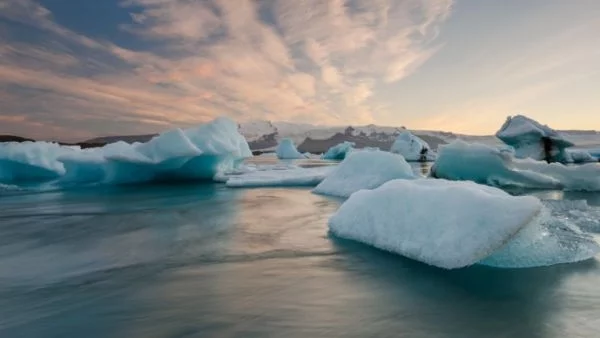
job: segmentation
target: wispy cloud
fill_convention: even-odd
[[[378,103],[371,99],[376,86],[399,81],[412,73],[437,51],[439,46],[435,42],[439,26],[451,13],[451,0],[272,0],[268,1],[228,0],[195,1],[191,0],[125,0],[118,4],[130,13],[130,22],[119,27],[136,39],[152,43],[153,49],[136,49],[71,30],[57,22],[50,11],[34,0],[0,0],[1,15],[9,23],[1,24],[8,32],[12,21],[34,29],[44,43],[22,41],[10,34],[0,34],[0,83],[2,116],[28,116],[22,120],[9,119],[13,125],[2,124],[2,132],[11,132],[14,126],[30,124],[31,130],[42,132],[36,123],[59,128],[76,125],[86,134],[156,131],[169,126],[196,123],[218,115],[228,115],[241,120],[266,119],[297,121],[316,121],[333,124],[373,122]],[[105,121],[93,125],[82,121]]]

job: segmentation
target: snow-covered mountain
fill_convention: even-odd
[[[247,140],[252,150],[259,151],[272,151],[282,138],[291,138],[297,146],[299,151],[304,152],[320,153],[324,152],[330,147],[345,141],[355,142],[358,147],[378,147],[384,150],[388,150],[397,136],[403,129],[403,127],[369,125],[363,126],[326,126],[300,123],[276,122],[261,120],[239,123],[239,131]],[[426,141],[433,149],[437,149],[439,145],[449,143],[457,139],[491,145],[499,145],[503,143],[494,136],[478,136],[458,134],[440,131],[416,130],[411,130],[411,132]],[[581,148],[600,148],[600,132],[592,131],[563,131],[564,136]],[[110,143],[122,140],[126,142],[144,142],[156,135],[115,136],[96,138],[85,142],[91,143]]]

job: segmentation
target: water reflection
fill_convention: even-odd
[[[600,311],[600,270],[595,261],[536,269],[497,269],[477,266],[455,271],[441,270],[357,243],[329,237],[326,222],[341,201],[312,194],[307,189],[227,189],[221,185],[170,185],[165,186],[144,186],[16,195],[1,200],[0,231],[0,337],[333,337],[552,337],[595,336],[600,327],[597,315]]]

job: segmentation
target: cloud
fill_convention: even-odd
[[[0,85],[11,87],[4,93],[12,98],[2,107],[7,111],[23,111],[18,102],[26,89],[44,93],[31,99],[27,106],[47,113],[22,112],[34,121],[52,123],[59,128],[73,120],[105,119],[113,122],[85,127],[90,135],[120,132],[124,127],[152,131],[170,126],[198,123],[219,115],[229,115],[239,120],[264,119],[295,121],[315,121],[332,124],[373,122],[377,103],[371,101],[375,87],[401,80],[412,73],[434,54],[439,46],[433,43],[439,26],[450,14],[452,2],[448,0],[275,0],[269,1],[231,0],[124,0],[118,5],[130,14],[130,22],[118,26],[133,40],[144,41],[153,48],[137,49],[112,41],[95,38],[69,29],[55,21],[51,12],[35,0],[0,0],[3,17],[33,28],[50,43],[36,44],[1,35]],[[131,127],[136,118],[140,121],[139,127]]]

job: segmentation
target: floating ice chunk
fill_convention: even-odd
[[[589,163],[581,165],[575,165],[569,166],[558,163],[546,163],[542,161],[537,161],[529,159],[523,160],[514,160],[515,168],[523,172],[534,172],[551,178],[557,180],[564,190],[585,191],[600,191],[600,164],[596,163]]]
[[[354,151],[332,171],[312,192],[320,194],[342,197],[347,197],[358,190],[365,189],[374,189],[386,182],[395,179],[413,179],[415,176],[409,164],[400,155],[376,150],[376,151]]]
[[[298,151],[294,143],[291,139],[286,138],[282,139],[275,150],[278,158],[281,159],[301,159],[306,157]]]
[[[330,148],[327,152],[323,154],[322,159],[329,160],[340,160],[338,161],[344,160],[349,153],[354,149],[355,143],[346,141],[336,145]]]
[[[594,191],[600,191],[600,165],[593,163],[577,166],[568,166],[558,163],[549,163],[529,159],[521,160],[515,159],[512,153],[481,144],[470,144],[459,140],[441,147],[438,158],[430,172],[433,177],[455,180],[468,180],[499,187],[515,187],[537,189],[556,189]]]
[[[408,131],[402,131],[397,137],[390,149],[391,152],[400,154],[408,161],[431,161],[435,160],[436,155],[431,149],[428,143]]]
[[[543,207],[538,199],[530,196],[514,197],[498,189],[469,182],[455,182],[443,180],[420,179],[416,180],[393,180],[374,190],[362,190],[353,194],[349,198],[330,219],[329,224],[330,230],[337,236],[358,241],[420,261],[430,265],[449,269],[465,267],[474,264],[487,257],[504,245],[523,228],[538,216]]]
[[[236,175],[230,175],[227,177],[226,184],[229,187],[271,187],[308,186],[315,186],[321,182],[331,171],[334,168],[330,166],[322,166],[320,167],[304,168],[300,167],[265,170],[258,170]]]
[[[241,159],[252,156],[247,143],[237,130],[237,126],[231,119],[219,118],[209,123],[185,130],[176,129],[165,132],[145,143],[130,144],[119,142],[99,148],[82,150],[77,147],[63,147],[42,142],[3,145],[0,149],[0,182],[32,181],[36,180],[47,181],[55,180],[58,185],[86,183],[108,183],[113,184],[168,180],[211,179],[217,172],[233,168]]]
[[[549,210],[544,208],[534,221],[525,227],[503,247],[479,263],[486,265],[504,268],[526,268],[583,261],[594,257],[600,251],[600,247],[591,236],[582,232],[570,219],[554,217]]]
[[[547,126],[522,115],[518,115],[513,117],[508,117],[506,121],[496,135],[501,140],[515,149],[515,154],[517,158],[531,158],[537,160],[566,161],[565,153],[565,149],[574,145],[573,143],[564,138],[561,134]]]
[[[515,161],[512,152],[504,151],[482,144],[471,144],[458,140],[440,147],[438,158],[431,170],[431,176],[438,178],[454,180],[470,180],[479,183],[501,187],[546,188],[560,188],[561,184],[558,180],[535,172],[518,170],[514,165]]]

